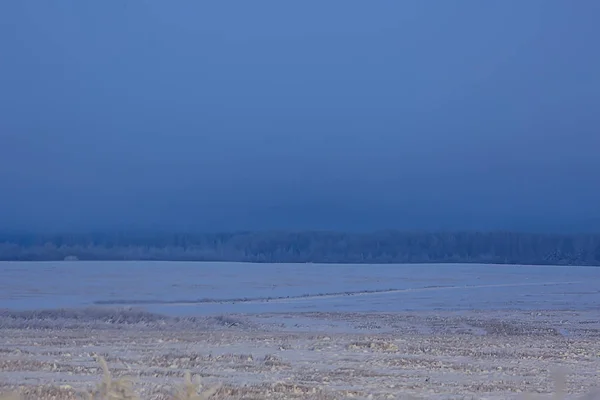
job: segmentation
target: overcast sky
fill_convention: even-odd
[[[600,2],[596,0],[456,1],[213,1],[21,1],[0,1],[0,228],[40,231],[118,229],[217,230],[248,229],[495,229],[600,231]]]

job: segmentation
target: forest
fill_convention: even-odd
[[[319,232],[243,232],[221,233],[165,233],[147,232],[68,234],[0,234],[0,261],[110,260],[230,261],[284,263],[476,263],[554,265],[600,265],[600,234],[565,235],[510,232],[441,232],[435,233],[386,231],[367,233]]]

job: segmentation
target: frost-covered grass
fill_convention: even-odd
[[[99,357],[98,361],[102,369],[103,374],[99,382],[95,388],[87,391],[82,391],[78,393],[81,398],[91,400],[141,400],[141,398],[135,390],[135,384],[133,380],[126,377],[114,378],[111,373],[107,363],[104,358]],[[171,396],[172,400],[208,400],[217,394],[220,386],[216,386],[204,389],[197,383],[193,382],[190,372],[185,373],[184,381],[174,387],[173,392]],[[0,396],[0,400],[21,400],[31,396],[26,396],[22,393],[18,391]],[[53,394],[48,397],[58,400],[61,398]],[[66,391],[66,395],[72,394]]]
[[[97,360],[101,368],[102,374],[95,388],[79,391],[71,387],[60,387],[56,390],[51,390],[26,393],[17,391],[0,395],[0,400],[24,400],[29,399],[54,400],[78,398],[89,400],[145,400],[136,390],[134,379],[126,377],[115,378],[111,372],[107,363],[103,357],[98,357]],[[224,389],[220,384],[204,388],[198,379],[193,379],[190,372],[186,371],[183,380],[174,385],[167,396],[168,400],[199,400],[252,399],[257,399],[256,393],[249,392],[245,394],[242,390],[233,391]],[[578,397],[571,397],[567,396],[566,376],[564,372],[558,371],[554,374],[555,392],[547,395],[525,393],[517,397],[524,400],[529,399],[541,399],[545,398],[559,400],[570,398],[574,398],[582,400],[591,400],[600,399],[600,391],[594,391]],[[290,398],[317,399],[324,399],[328,397],[317,391],[303,393],[301,387],[292,385],[285,388],[290,391]],[[428,395],[418,396],[408,394],[397,397],[405,399],[427,399]],[[266,393],[262,398],[272,398],[274,393]],[[278,393],[284,395],[278,398],[289,398],[283,393]],[[367,399],[373,397],[367,395]]]

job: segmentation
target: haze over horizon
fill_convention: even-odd
[[[417,1],[379,2],[342,1],[310,2],[82,2],[60,0],[51,2],[13,1],[0,4],[0,230],[63,231],[138,229],[205,231],[290,229],[371,230],[504,229],[529,231],[600,232],[600,49],[593,38],[600,38],[599,1],[532,0],[525,2],[421,2]]]

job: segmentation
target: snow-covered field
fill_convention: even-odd
[[[19,309],[62,308],[101,305],[136,305],[154,311],[172,314],[203,314],[315,311],[366,312],[392,312],[426,310],[535,310],[540,309],[563,310],[600,310],[600,268],[590,267],[518,266],[463,264],[377,265],[299,264],[267,264],[170,262],[0,262],[0,308]]]
[[[421,398],[476,398],[513,399],[525,392],[540,392],[548,396],[554,389],[553,371],[563,368],[568,373],[566,385],[571,399],[592,392],[600,383],[600,268],[478,265],[282,265],[225,263],[105,262],[11,263],[0,263],[0,392],[18,389],[32,399],[75,399],[76,393],[100,382],[101,373],[94,356],[106,357],[116,376],[132,376],[143,399],[167,399],[173,385],[182,381],[185,369],[201,377],[206,384],[223,383],[216,399],[402,399],[409,395]]]

